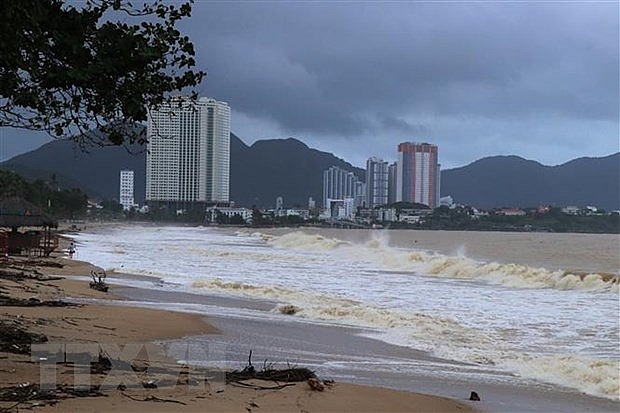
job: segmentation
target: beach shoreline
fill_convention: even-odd
[[[0,321],[29,332],[47,337],[48,341],[32,348],[68,345],[84,348],[96,345],[100,348],[124,348],[186,337],[207,337],[218,334],[218,330],[208,323],[208,315],[122,305],[123,295],[115,292],[117,287],[113,286],[108,294],[90,289],[83,277],[101,269],[86,262],[67,259],[60,250],[50,258],[36,260],[23,257],[10,257],[0,268],[15,275],[11,277],[0,277],[1,296],[21,300],[13,305],[2,305]],[[304,382],[274,390],[262,390],[226,385],[224,391],[219,393],[204,385],[194,389],[187,386],[119,390],[120,386],[103,391],[106,397],[71,397],[55,400],[64,411],[241,411],[245,410],[266,411],[473,411],[471,403],[465,400],[459,400],[376,387],[337,383],[322,392],[312,391]],[[0,388],[25,388],[41,381],[41,364],[29,355],[3,351],[0,355],[3,361],[0,371]],[[14,401],[0,401],[0,408],[13,409],[36,406],[38,411],[58,411],[58,406],[35,398],[28,398],[19,404]],[[78,376],[65,370],[76,366],[56,367],[56,384],[72,386]],[[73,300],[104,300],[106,304],[55,305],[50,303],[69,302]],[[159,363],[173,363],[168,375],[178,376],[180,367],[169,359]]]
[[[152,307],[161,303],[197,312],[206,305],[221,308],[233,308],[245,310],[235,314],[222,310],[209,316],[209,322],[222,332],[209,341],[211,359],[229,361],[233,369],[242,367],[249,349],[260,360],[276,361],[280,363],[309,366],[321,376],[339,381],[436,395],[455,400],[463,400],[474,390],[481,396],[481,401],[469,403],[479,411],[492,412],[567,412],[581,411],[616,412],[619,405],[614,401],[581,393],[574,390],[546,383],[534,383],[504,371],[497,370],[490,366],[483,366],[438,358],[426,352],[387,343],[373,336],[373,330],[358,327],[321,323],[292,316],[276,316],[277,318],[262,318],[265,312],[276,307],[277,303],[249,298],[233,298],[201,293],[197,294],[153,286],[153,288],[143,289],[122,286],[118,291],[135,305],[141,302]],[[199,339],[192,342],[200,348],[201,344]],[[377,360],[381,360],[382,366],[372,364]],[[479,376],[484,370],[486,379]]]

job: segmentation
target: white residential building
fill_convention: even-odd
[[[120,203],[123,207],[124,210],[129,210],[135,206],[134,199],[134,170],[120,170],[120,186],[119,197]]]
[[[352,198],[356,201],[356,206],[360,206],[365,196],[364,185],[353,172],[347,171],[335,166],[333,166],[323,172],[323,204],[324,208],[329,208],[330,200],[342,200],[346,198]]]
[[[239,216],[247,223],[251,222],[253,217],[253,212],[251,209],[239,207],[210,207],[206,209],[205,215],[205,219],[207,222],[216,223],[218,212],[226,216],[230,219],[237,215]]]
[[[152,110],[149,115],[147,136],[148,142],[146,168],[146,202],[208,203],[229,201],[230,149],[230,108],[227,103],[205,98],[193,101],[182,97]]]
[[[388,204],[388,163],[376,157],[372,157],[367,160],[366,175],[366,208],[372,208]]]

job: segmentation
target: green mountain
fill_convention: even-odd
[[[441,180],[441,195],[451,195],[456,202],[483,208],[502,207],[532,207],[543,205],[565,206],[569,205],[582,206],[591,205],[608,210],[620,210],[620,152],[606,157],[594,158],[579,158],[557,166],[546,166],[534,161],[528,160],[515,156],[498,156],[483,158],[463,167],[442,171]]]
[[[58,140],[50,142],[33,151],[14,157],[0,164],[0,168],[12,170],[29,180],[40,179],[49,180],[52,174],[56,174],[56,179],[60,186],[65,189],[79,187],[92,198],[111,199],[118,199],[119,191],[120,169],[134,169],[135,189],[136,200],[144,199],[145,187],[145,148],[137,146],[129,147],[105,146],[107,147],[91,146],[81,148],[69,141]]]
[[[268,207],[274,207],[277,196],[282,196],[286,206],[300,205],[307,206],[309,196],[320,202],[322,195],[322,173],[332,165],[351,171],[364,180],[364,170],[353,166],[329,153],[309,148],[298,140],[292,138],[257,141],[250,147],[231,132],[231,160],[230,195],[237,205]],[[56,174],[56,180],[62,188],[79,187],[92,198],[119,199],[119,175],[121,169],[130,169],[134,171],[136,201],[142,203],[145,197],[146,148],[136,146],[127,148],[121,147],[87,147],[85,152],[69,141],[53,141],[35,150],[15,157],[0,164],[1,168],[12,170],[30,180],[39,179],[50,180],[52,174]]]
[[[248,206],[254,205],[271,207],[275,206],[276,198],[282,195],[285,206],[307,206],[309,197],[313,197],[318,206],[322,199],[323,171],[334,165],[352,172],[365,181],[365,170],[355,167],[330,153],[323,152],[310,148],[295,138],[263,140],[259,141],[250,146],[245,145],[239,138],[231,133],[231,197],[237,204]]]
[[[515,156],[497,156],[484,158],[463,167],[441,171],[441,196],[451,195],[455,202],[485,208],[509,206],[528,207],[543,205],[572,205],[581,206],[592,205],[609,210],[620,210],[620,152],[609,156],[598,158],[579,158],[558,166],[547,166]],[[237,205],[246,206],[273,207],[277,196],[283,196],[285,206],[306,205],[310,196],[319,204],[322,200],[322,173],[330,167],[335,166],[351,171],[364,180],[364,171],[331,154],[313,149],[295,138],[260,140],[249,146],[231,132],[231,156],[230,195]],[[88,147],[85,152],[71,142],[53,141],[35,150],[15,157],[0,164],[1,168],[13,170],[28,179],[51,180],[52,173],[61,188],[79,187],[92,198],[117,199],[119,188],[119,172],[123,169],[135,170],[135,200],[143,203],[145,192],[145,147]]]

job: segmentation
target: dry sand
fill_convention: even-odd
[[[470,402],[380,388],[340,383],[334,383],[321,392],[312,390],[305,381],[280,388],[282,383],[255,381],[217,386],[208,383],[185,380],[180,366],[162,355],[156,357],[151,354],[148,358],[152,364],[161,367],[159,374],[127,371],[127,378],[120,376],[111,381],[103,374],[86,374],[92,385],[103,384],[103,397],[71,397],[52,404],[50,400],[0,401],[0,411],[16,411],[33,407],[38,412],[163,412],[167,411],[224,412],[462,412],[473,411]],[[48,259],[12,257],[0,264],[0,296],[28,300],[37,305],[8,305],[4,301],[0,307],[0,321],[33,333],[44,334],[49,340],[46,345],[82,346],[89,348],[139,345],[162,339],[218,333],[200,315],[115,305],[94,305],[46,306],[40,302],[68,301],[72,298],[104,298],[112,304],[123,298],[115,295],[113,287],[108,294],[90,289],[87,282],[71,276],[86,276],[99,269],[87,263],[68,259],[59,251]],[[0,393],[9,386],[28,386],[41,382],[41,365],[29,355],[0,351]],[[85,377],[78,367],[70,363],[55,364],[56,384],[73,387],[77,380]],[[148,383],[151,379],[161,384],[156,388],[145,388],[131,383]],[[47,280],[42,277],[30,278],[36,274],[64,276],[58,280]],[[130,384],[126,389],[119,389],[116,384]]]

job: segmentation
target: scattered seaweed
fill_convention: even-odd
[[[78,305],[58,300],[41,300],[35,297],[27,298],[20,298],[12,297],[5,295],[0,295],[0,306],[27,307],[41,307],[39,306],[53,307],[80,306]]]
[[[27,265],[56,268],[63,268],[64,264],[58,262],[53,260],[53,259],[48,260],[44,259],[30,259],[22,261],[22,264]]]
[[[44,402],[36,405],[47,404],[53,405],[61,400],[74,397],[108,397],[100,391],[99,386],[92,385],[86,388],[82,387],[77,388],[72,386],[60,385],[53,389],[41,389],[39,385],[35,383],[24,382],[14,386],[0,388],[0,401],[5,402],[15,402],[14,404],[7,407],[0,408],[0,412],[7,412],[12,411],[22,404],[35,401]]]
[[[90,370],[91,374],[107,374],[112,368],[112,363],[110,359],[107,354],[102,351],[100,351],[98,355],[98,360],[90,363]]]
[[[47,337],[42,334],[33,333],[25,330],[14,323],[6,322],[0,322],[0,351],[18,354],[30,354],[31,346],[32,343],[43,343],[48,341]]]

